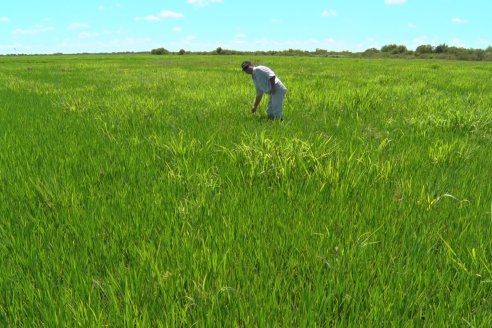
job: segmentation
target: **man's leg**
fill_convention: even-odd
[[[270,94],[269,99],[267,106],[267,112],[268,118],[272,118],[273,114],[272,103],[272,98],[273,98]]]
[[[286,91],[281,89],[274,94],[274,95],[270,96],[270,101],[269,99],[267,114],[268,112],[268,118],[273,119],[282,119],[283,113],[283,101]]]

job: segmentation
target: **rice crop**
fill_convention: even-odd
[[[420,60],[278,57],[110,55],[0,57],[0,326],[161,327],[176,326],[253,327],[454,326],[487,327],[492,323],[492,93],[491,63]],[[283,122],[266,120],[266,98],[255,115],[249,111],[255,95],[251,77],[241,72],[240,64],[245,58],[272,67],[287,87]]]

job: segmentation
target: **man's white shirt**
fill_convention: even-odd
[[[256,92],[257,96],[260,96],[271,91],[271,85],[270,78],[275,77],[275,73],[268,67],[260,65],[253,67],[253,72],[252,77],[256,88]],[[279,78],[275,78],[275,82],[276,84]]]

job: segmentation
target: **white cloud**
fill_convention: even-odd
[[[242,51],[255,51],[262,50],[269,51],[271,50],[276,51],[290,49],[304,49],[313,51],[317,48],[331,50],[348,49],[348,45],[341,43],[334,39],[329,37],[321,39],[312,38],[304,39],[280,40],[265,38],[256,39],[249,36],[243,32],[238,32],[228,39],[219,41],[204,40],[190,34],[182,39],[166,43],[166,49],[177,51],[182,48],[191,51],[210,51],[214,50],[218,47],[225,49],[232,49]]]
[[[37,35],[54,31],[55,29],[54,27],[48,26],[36,25],[34,28],[30,29],[25,29],[19,28],[14,30],[13,33],[16,36],[20,36]]]
[[[413,41],[415,45],[419,45],[426,44],[430,43],[428,41],[428,37],[426,36],[420,36],[416,37]]]
[[[313,51],[316,49],[337,50],[344,50],[346,45],[330,37],[322,39],[313,38],[303,39],[280,40],[268,39],[269,38],[258,39],[252,42],[248,42],[244,45],[248,46],[240,50],[249,50],[253,51],[258,49],[279,51],[289,49],[303,49]]]
[[[335,39],[331,38],[327,38],[322,41],[322,44],[327,47],[329,47],[336,46],[337,42]]]
[[[106,6],[102,4],[97,7],[98,10],[100,11],[113,10],[118,9],[124,7],[119,3],[117,3],[112,5]]]
[[[0,23],[6,23],[10,21],[11,20],[7,17],[0,17]]]
[[[84,28],[88,28],[89,26],[89,25],[85,23],[75,22],[71,24],[68,27],[69,30],[79,29]]]
[[[435,41],[436,40],[430,41],[428,36],[423,35],[417,37],[413,40],[413,44],[410,46],[413,47],[415,49],[420,46],[423,45],[430,45],[439,43]]]
[[[188,35],[186,38],[181,41],[181,43],[187,46],[189,46],[193,45],[197,42],[197,38],[193,35]]]
[[[163,12],[162,10],[159,16],[162,18],[182,18],[185,16],[181,13],[175,12],[174,11],[164,10]]]
[[[468,23],[468,21],[464,19],[458,18],[452,18],[451,21],[452,23],[459,24],[464,24]]]
[[[185,49],[188,51],[212,51],[219,47],[226,49],[232,49],[242,51],[281,51],[289,49],[301,49],[311,51],[318,49],[325,49],[329,51],[364,51],[369,48],[379,48],[384,44],[374,38],[370,37],[357,43],[328,36],[321,38],[293,39],[286,39],[282,40],[267,38],[256,38],[242,32],[238,32],[229,39],[218,41],[211,41],[204,40],[192,35],[174,41],[166,42],[165,47],[172,51],[179,51],[179,49]]]
[[[385,0],[385,4],[393,5],[398,4],[405,4],[407,0]]]
[[[150,38],[146,37],[147,38],[121,38],[101,41],[96,39],[81,39],[73,40],[71,39],[65,40],[46,49],[32,50],[31,53],[51,53],[60,52],[64,53],[99,52],[137,51],[145,51],[149,49],[155,48]]]
[[[232,44],[231,48],[234,48],[243,47],[246,45],[247,41],[247,35],[244,33],[237,33],[230,42]]]
[[[458,38],[453,38],[449,43],[450,46],[453,46],[463,48],[467,48],[467,47],[464,41]]]
[[[181,13],[168,10],[163,10],[162,12],[157,15],[149,15],[141,17],[136,17],[135,20],[138,21],[152,21],[154,22],[159,21],[165,19],[173,18],[175,19],[184,18],[184,15]]]
[[[202,7],[207,6],[214,3],[223,3],[223,0],[187,0],[187,1],[189,4],[198,6]]]
[[[158,21],[161,19],[158,16],[150,15],[142,17],[136,17],[135,20],[140,21]]]
[[[183,31],[183,28],[178,26],[177,26],[173,28],[173,32],[174,32],[178,33]]]
[[[491,42],[490,42],[486,39],[482,38],[478,38],[477,41],[478,47],[481,48],[486,48],[492,44]]]
[[[416,29],[417,27],[417,25],[412,23],[408,23],[410,24],[407,24],[407,27],[411,29]]]
[[[374,37],[370,36],[359,42],[355,45],[349,45],[348,44],[347,49],[342,49],[345,50],[350,49],[350,51],[365,51],[365,50],[374,48],[379,49],[381,46],[380,42]]]
[[[323,10],[321,14],[321,16],[326,17],[333,17],[337,15],[336,11],[332,10],[334,9],[331,9],[327,10]]]
[[[84,39],[94,38],[99,36],[99,33],[82,32],[79,34],[79,38]]]

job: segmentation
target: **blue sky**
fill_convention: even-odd
[[[317,49],[360,51],[373,47],[378,48],[388,43],[404,44],[411,50],[422,44],[442,44],[470,48],[486,48],[492,44],[492,0],[486,0],[243,0],[143,0],[139,1],[119,0],[86,0],[82,1],[56,0],[14,0],[0,3],[0,54],[21,53],[56,53],[145,51],[164,46],[167,50],[211,51],[218,47],[240,50],[271,50],[296,49],[313,50]]]

